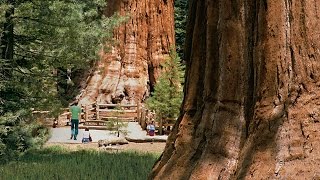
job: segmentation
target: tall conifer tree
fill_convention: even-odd
[[[182,89],[182,84],[184,72],[184,66],[180,63],[180,59],[176,52],[171,51],[170,56],[163,64],[163,72],[159,78],[158,82],[155,86],[155,90],[152,95],[147,101],[147,105],[150,109],[155,111],[157,115],[158,119],[161,118],[175,118],[179,115],[179,110],[183,97]]]
[[[57,88],[56,83],[59,78],[55,72],[56,69],[70,69],[74,71],[88,67],[92,61],[97,60],[97,51],[103,47],[99,46],[109,41],[112,34],[112,29],[123,19],[115,16],[110,18],[105,17],[102,13],[105,6],[105,0],[0,0],[0,153],[1,157],[12,157],[43,141],[43,136],[46,132],[45,128],[35,124],[30,116],[30,107],[49,110],[60,105],[60,101],[57,97]]]

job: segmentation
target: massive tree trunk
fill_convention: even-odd
[[[185,87],[185,97],[181,110],[181,114],[167,142],[166,148],[149,177],[151,179],[307,179],[320,178],[320,125],[319,121],[320,89],[320,62],[319,50],[320,44],[320,26],[319,13],[320,1],[314,0],[286,0],[282,1],[274,0],[242,0],[238,1],[228,0],[190,0],[189,20],[186,44],[186,53],[187,67]]]
[[[170,48],[174,43],[174,29],[173,6],[173,0],[150,0],[146,1],[130,0],[108,0],[108,9],[104,12],[108,15],[118,12],[122,15],[127,15],[130,17],[127,23],[118,28],[114,33],[114,37],[118,44],[112,47],[111,53],[102,53],[101,58],[97,65],[97,67],[80,98],[80,104],[88,104],[96,102],[109,103],[135,103],[143,101],[149,94],[152,89],[159,74],[160,64],[168,56]]]

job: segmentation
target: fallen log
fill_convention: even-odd
[[[117,137],[117,138],[108,139],[100,140],[98,141],[98,145],[99,147],[106,146],[104,147],[111,145],[115,145],[120,144],[118,145],[128,144],[128,142],[125,138],[121,138]]]
[[[126,140],[130,142],[140,143],[151,142],[166,142],[167,138],[168,137],[164,137],[162,136],[158,137],[154,136],[155,137],[149,136],[151,137],[139,138],[125,137]]]

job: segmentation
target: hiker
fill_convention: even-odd
[[[81,108],[78,106],[76,105],[79,103],[75,102],[70,108],[71,116],[71,136],[70,140],[71,139],[77,140],[78,130],[79,123],[79,119],[81,112]]]
[[[154,121],[152,121],[148,123],[147,128],[147,135],[152,136],[156,135],[155,134],[155,126]]]
[[[82,143],[87,143],[92,142],[92,140],[91,136],[89,132],[89,128],[85,128],[85,131],[83,133]]]

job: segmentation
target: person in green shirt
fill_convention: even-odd
[[[78,105],[77,102],[72,105],[71,105],[70,109],[71,115],[71,138],[69,139],[72,139],[77,140],[78,130],[80,114],[81,114],[81,109]]]

